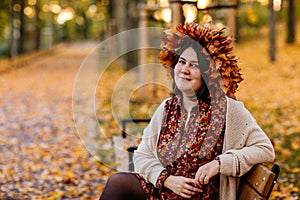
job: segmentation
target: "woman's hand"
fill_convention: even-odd
[[[197,193],[199,193],[203,191],[199,188],[194,186],[195,184],[195,180],[190,178],[188,178],[181,176],[173,176],[171,175],[165,180],[164,185],[167,188],[171,190],[176,194],[181,196],[184,198],[190,198]]]
[[[196,174],[195,179],[195,184],[199,187],[204,184],[208,184],[210,179],[211,178],[219,173],[220,169],[220,165],[218,161],[216,160],[214,160],[200,167],[199,168]]]

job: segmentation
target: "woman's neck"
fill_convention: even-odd
[[[198,102],[199,101],[192,101],[194,100],[189,97],[184,95],[183,96],[183,105],[185,109],[189,112],[193,109],[192,108],[196,106]]]

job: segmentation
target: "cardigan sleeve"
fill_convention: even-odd
[[[228,101],[227,119],[223,152],[219,157],[221,162],[220,173],[223,175],[229,176],[240,177],[246,173],[256,164],[260,163],[273,162],[275,158],[275,154],[273,146],[270,140],[264,132],[258,125],[253,117],[250,113],[244,106],[241,102],[239,102],[232,100]]]
[[[165,100],[158,108],[153,115],[151,120],[148,126],[144,130],[142,140],[134,154],[133,160],[134,162],[135,172],[139,173],[140,175],[155,186],[158,178],[162,171],[165,169],[160,162],[157,156],[156,148],[157,144],[158,137],[160,132],[164,110]]]

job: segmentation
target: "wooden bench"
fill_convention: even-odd
[[[258,164],[253,167],[248,173],[241,178],[241,180],[239,188],[237,200],[268,200],[275,185],[280,172],[280,167],[276,164],[274,164],[271,170],[265,166],[261,164]]]
[[[274,164],[271,170],[262,164],[257,164],[245,175],[241,179],[239,189],[237,195],[237,200],[268,200],[275,185],[280,172],[280,167],[276,164]],[[149,123],[151,119],[123,119],[122,122],[122,137],[126,139],[127,133],[126,128],[128,123]],[[133,156],[134,151],[138,148],[135,146],[130,146],[127,150],[129,154],[129,162],[128,171],[134,171]]]

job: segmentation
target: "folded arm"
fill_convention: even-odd
[[[223,154],[219,156],[221,163],[220,169],[220,173],[227,176],[241,177],[251,169],[255,164],[262,163],[273,162],[275,158],[275,154],[273,146],[269,138],[264,132],[258,125],[248,110],[244,107],[242,103],[236,103],[235,109],[229,109],[227,117],[228,123],[228,127],[226,127],[227,135],[225,135],[225,141],[223,149],[224,149]]]

